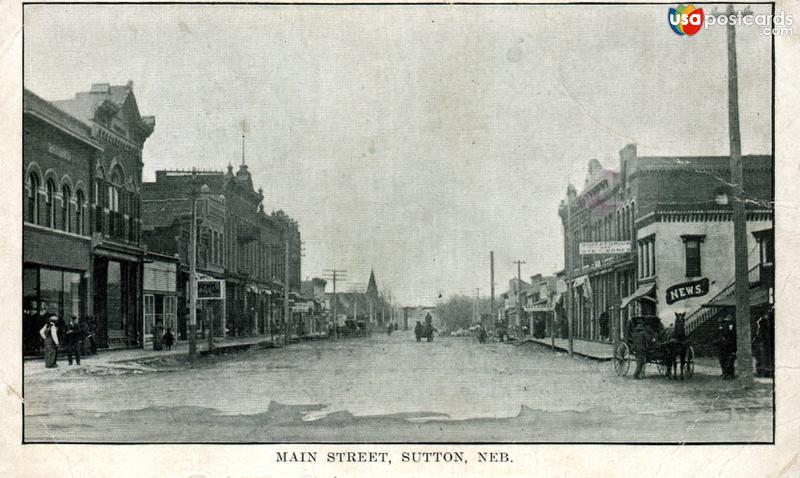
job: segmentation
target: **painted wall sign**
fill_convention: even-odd
[[[627,241],[605,241],[601,242],[583,242],[579,244],[579,255],[604,254],[622,254],[631,252],[631,243]]]
[[[48,142],[47,145],[47,151],[51,154],[65,160],[70,161],[72,159],[70,151],[58,145]]]
[[[666,301],[668,305],[670,305],[681,300],[696,297],[700,297],[706,295],[709,290],[709,280],[704,278],[696,281],[677,284],[670,287],[666,290]]]

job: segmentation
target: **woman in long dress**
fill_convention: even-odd
[[[56,318],[54,315],[50,317],[49,321],[39,332],[45,343],[45,364],[47,368],[52,368],[57,367],[57,354],[59,343],[58,336],[58,332],[56,324]]]

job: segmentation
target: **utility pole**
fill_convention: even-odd
[[[285,267],[285,276],[284,299],[284,316],[285,320],[284,333],[284,344],[288,346],[289,340],[289,334],[291,329],[290,325],[290,321],[289,288],[289,241],[287,236],[285,243],[285,255],[284,259]]]
[[[474,305],[473,319],[473,323],[479,323],[481,322],[480,317],[479,302],[480,298],[480,288],[476,288],[476,297]]]
[[[566,310],[568,330],[568,354],[572,358],[574,345],[573,334],[573,320],[572,307],[573,291],[572,287],[573,257],[574,249],[573,240],[573,236],[571,228],[571,218],[572,200],[569,187],[568,186],[567,201],[567,221],[565,237],[566,250],[567,250],[565,261],[567,282],[567,287]]]
[[[523,336],[523,318],[522,314],[521,293],[521,265],[526,263],[522,260],[518,260],[513,262],[517,264],[518,272],[518,280],[516,285],[517,305],[517,314],[519,325],[519,334],[520,340]]]
[[[494,255],[493,251],[490,251],[490,289],[491,293],[490,304],[490,313],[494,316],[494,320],[496,320],[495,303],[495,291],[494,268]]]
[[[333,272],[333,306],[332,310],[334,318],[334,339],[338,339],[338,326],[337,307],[336,284],[336,269]]]
[[[197,256],[197,210],[196,201],[202,196],[208,194],[209,190],[208,186],[204,184],[198,188],[197,186],[198,180],[193,167],[193,182],[190,194],[191,206],[191,220],[190,231],[191,237],[190,241],[191,247],[189,260],[190,266],[189,289],[190,302],[189,327],[189,355],[190,359],[195,359],[197,355],[197,342],[196,338],[197,326],[197,293],[196,270],[197,266],[196,262]]]
[[[737,357],[739,377],[744,388],[753,388],[753,366],[752,361],[750,311],[746,225],[746,214],[743,198],[743,173],[738,104],[738,90],[735,28],[732,21],[727,24],[728,66],[728,102],[730,145],[730,170],[733,199],[732,203],[733,215],[736,316],[737,344]],[[734,15],[733,5],[728,5],[727,15]],[[751,14],[745,10],[744,15]]]
[[[337,306],[338,302],[337,298],[336,287],[337,279],[342,280],[346,279],[346,270],[330,269],[332,270],[324,270],[325,274],[324,277],[332,280],[333,285],[332,308],[333,319],[334,339],[338,339],[338,323]]]
[[[196,200],[198,196],[194,190],[191,199],[191,223],[190,232],[191,236],[190,267],[190,279],[189,284],[190,304],[189,327],[189,355],[190,359],[195,359],[197,355],[196,333],[197,329],[197,317],[196,313],[197,307],[196,257],[197,245],[197,213]]]

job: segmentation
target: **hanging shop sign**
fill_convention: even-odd
[[[631,243],[628,241],[604,241],[600,242],[583,242],[579,244],[579,254],[582,255],[605,254],[623,254],[631,252]]]
[[[666,301],[668,305],[670,305],[681,300],[697,297],[705,296],[709,290],[709,278],[704,278],[696,281],[682,283],[671,286],[666,291]]]
[[[199,280],[196,282],[197,290],[197,300],[207,300],[222,299],[224,292],[224,280]]]

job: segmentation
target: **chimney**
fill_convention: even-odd
[[[96,83],[91,85],[90,93],[96,93],[105,94],[110,92],[110,87],[109,83]]]

